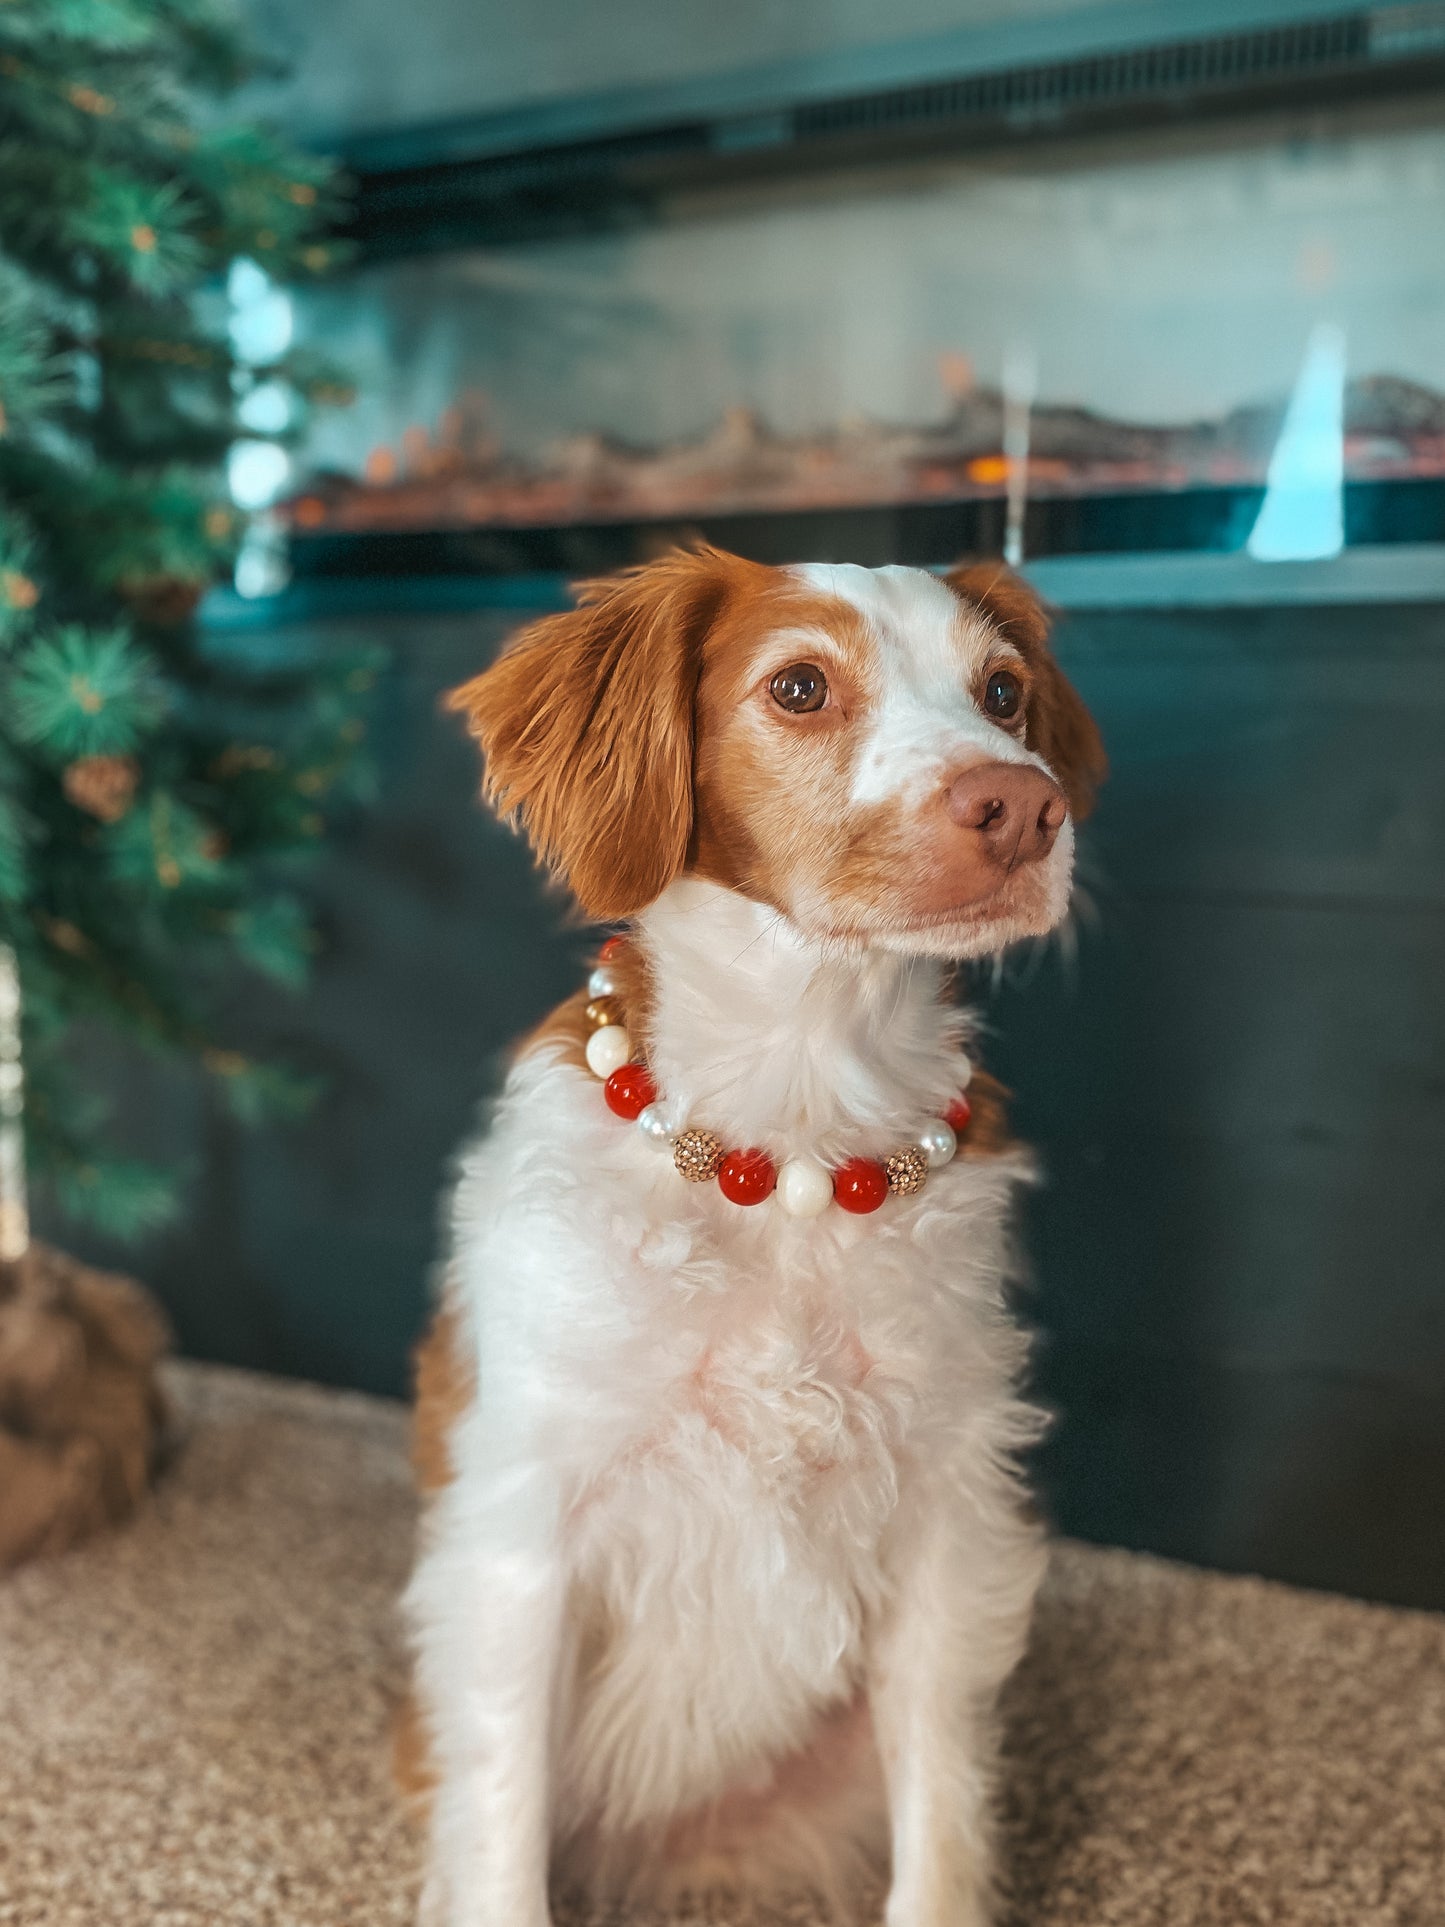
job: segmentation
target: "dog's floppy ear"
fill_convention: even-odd
[[[577,584],[577,608],[541,619],[519,632],[491,668],[450,694],[447,706],[464,713],[485,757],[484,794],[503,817],[520,822],[541,861],[564,878],[590,917],[606,921],[634,914],[653,901],[685,865],[693,824],[694,705],[703,639],[726,594],[728,557],[704,550],[678,551],[618,575]]]
[[[987,562],[957,565],[944,580],[967,603],[982,610],[1028,664],[1033,676],[1026,741],[1043,758],[1064,788],[1073,816],[1083,819],[1092,809],[1097,789],[1107,775],[1107,759],[1100,734],[1087,708],[1056,662],[1049,646],[1049,618],[1045,606],[1032,589],[1004,563]]]

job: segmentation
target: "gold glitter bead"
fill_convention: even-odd
[[[927,1157],[921,1148],[911,1145],[894,1153],[884,1161],[890,1190],[897,1196],[910,1196],[920,1191],[924,1186],[929,1169]]]
[[[624,1021],[624,1014],[620,1000],[613,996],[603,996],[590,1000],[586,1007],[585,1014],[589,1027],[595,1030],[612,1025],[621,1025]]]
[[[694,1128],[680,1132],[673,1145],[673,1155],[676,1168],[683,1177],[693,1182],[706,1182],[714,1178],[723,1160],[724,1148],[719,1139],[706,1130]]]

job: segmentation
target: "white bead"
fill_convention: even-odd
[[[671,1145],[675,1135],[669,1126],[661,1104],[651,1104],[644,1108],[636,1120],[638,1128],[644,1137],[659,1148],[666,1148]]]
[[[959,1091],[965,1090],[969,1085],[973,1074],[973,1067],[968,1057],[962,1057],[960,1060],[956,1080]]]
[[[605,966],[599,966],[590,973],[587,986],[589,997],[594,999],[617,994],[619,986],[615,973]]]
[[[632,1040],[624,1027],[609,1024],[592,1032],[586,1046],[586,1060],[589,1067],[599,1079],[605,1080],[615,1071],[632,1060]]]
[[[930,1166],[936,1168],[946,1165],[954,1158],[957,1148],[956,1134],[946,1121],[936,1120],[917,1135],[917,1147],[922,1150]]]
[[[831,1174],[825,1166],[810,1158],[795,1158],[785,1162],[778,1174],[775,1194],[780,1205],[789,1215],[800,1218],[811,1218],[821,1213],[833,1198],[833,1183]]]

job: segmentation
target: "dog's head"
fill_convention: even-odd
[[[803,932],[902,952],[967,958],[1052,929],[1068,909],[1076,820],[1086,813],[1106,765],[1096,727],[1049,652],[1046,615],[1031,590],[999,564],[961,568],[942,580],[916,569],[814,565],[774,569],[704,548],[581,585],[578,608],[524,628],[492,667],[452,694],[486,756],[485,793],[502,813],[521,821],[541,860],[565,879],[589,915],[604,921],[639,913],[681,874],[713,880],[782,911]]]

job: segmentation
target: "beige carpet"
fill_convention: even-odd
[[[387,1404],[190,1368],[177,1374],[190,1438],[149,1513],[133,1529],[0,1585],[0,1922],[46,1927],[371,1927],[410,1921],[417,1854],[390,1796],[383,1738],[399,1672],[393,1601],[408,1561],[412,1508],[403,1459],[404,1415]],[[1033,1651],[1011,1696],[1012,1760],[1007,1798],[1019,1927],[1445,1927],[1445,1622],[1066,1545],[1059,1548]]]

